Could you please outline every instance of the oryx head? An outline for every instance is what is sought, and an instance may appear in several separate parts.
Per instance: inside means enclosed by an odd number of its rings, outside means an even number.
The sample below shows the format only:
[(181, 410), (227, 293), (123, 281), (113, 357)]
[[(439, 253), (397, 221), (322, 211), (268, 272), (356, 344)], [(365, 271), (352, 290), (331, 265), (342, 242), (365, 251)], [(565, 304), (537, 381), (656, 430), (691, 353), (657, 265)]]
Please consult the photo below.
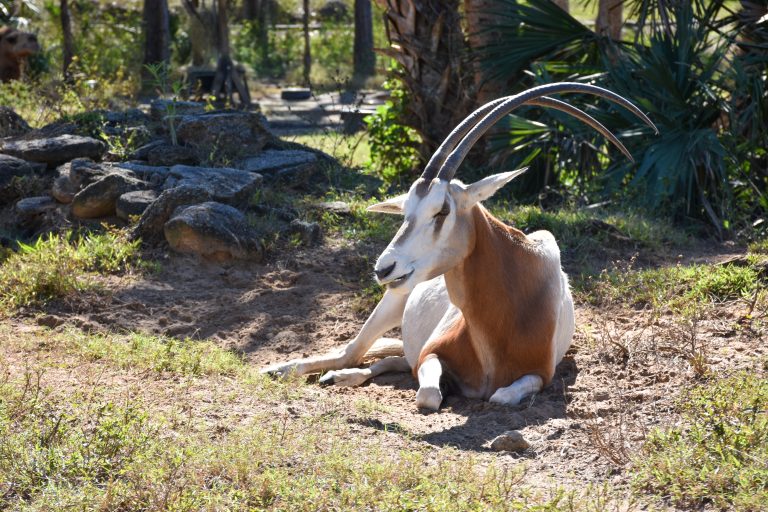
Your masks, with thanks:
[(534, 105), (552, 108), (568, 113), (596, 129), (613, 143), (631, 160), (631, 155), (618, 139), (599, 122), (581, 110), (546, 95), (565, 92), (579, 92), (597, 95), (624, 106), (655, 130), (653, 123), (636, 107), (626, 99), (610, 91), (592, 85), (565, 82), (538, 86), (516, 95), (497, 99), (477, 109), (453, 130), (431, 158), (420, 178), (415, 181), (407, 193), (369, 207), (369, 211), (404, 215), (404, 223), (377, 261), (374, 272), (379, 283), (389, 285), (390, 289), (409, 293), (415, 285), (444, 273), (460, 263), (473, 248), (474, 227), (470, 210), (478, 203), (490, 197), (500, 188), (525, 171), (524, 169), (493, 175), (468, 185), (453, 179), (454, 174), (475, 142), (495, 123), (516, 108), (523, 105)]

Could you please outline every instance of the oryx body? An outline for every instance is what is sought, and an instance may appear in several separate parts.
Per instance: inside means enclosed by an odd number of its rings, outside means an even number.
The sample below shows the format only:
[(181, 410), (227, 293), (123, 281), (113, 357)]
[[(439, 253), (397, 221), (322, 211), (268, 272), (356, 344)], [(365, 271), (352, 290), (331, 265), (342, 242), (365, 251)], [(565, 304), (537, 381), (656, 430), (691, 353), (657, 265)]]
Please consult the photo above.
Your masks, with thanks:
[[(545, 95), (560, 92), (587, 92), (621, 104), (653, 126), (635, 106), (612, 92), (585, 84), (563, 83), (536, 87), (520, 94), (491, 102), (474, 112), (457, 127), (435, 153), (421, 177), (413, 183), (408, 193), (370, 207), (370, 211), (403, 215), (404, 223), (377, 261), (374, 271), (377, 281), (388, 289), (356, 338), (337, 353), (282, 363), (263, 370), (276, 376), (291, 372), (302, 374), (331, 369), (320, 382), (354, 386), (385, 371), (412, 371), (420, 383), (415, 402), (421, 408), (437, 410), (446, 391), (507, 404), (517, 404), (526, 395), (539, 390), (552, 379), (556, 366), (568, 350), (574, 331), (574, 308), (567, 277), (561, 269), (560, 252), (552, 234), (542, 230), (528, 235), (499, 221), (480, 204), (525, 169), (490, 176), (467, 186), (452, 177), (473, 144), (492, 124), (518, 106), (528, 104), (545, 106), (567, 112), (596, 128), (628, 155), (625, 147), (597, 121), (572, 106)], [(357, 368), (371, 347), (381, 355), (374, 342), (391, 328), (402, 327), (402, 343), (385, 340), (377, 346), (393, 348), (402, 355), (381, 359), (367, 368)]]

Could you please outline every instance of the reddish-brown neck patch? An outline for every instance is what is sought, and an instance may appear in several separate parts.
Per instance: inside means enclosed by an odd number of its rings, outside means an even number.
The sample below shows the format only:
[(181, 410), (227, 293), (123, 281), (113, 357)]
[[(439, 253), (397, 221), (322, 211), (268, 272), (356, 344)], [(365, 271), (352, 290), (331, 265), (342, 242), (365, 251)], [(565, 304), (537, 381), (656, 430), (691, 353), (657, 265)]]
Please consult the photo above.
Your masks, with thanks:
[(555, 328), (557, 299), (550, 279), (559, 278), (544, 263), (533, 242), (523, 233), (502, 223), (478, 205), (472, 211), (475, 234), (475, 243), (468, 257), (459, 265), (445, 274), (447, 287), (452, 301), (463, 312), (463, 319), (442, 336), (424, 347), (420, 361), (430, 353), (436, 353), (455, 376), (486, 398), (500, 387), (507, 386), (525, 374), (539, 374), (547, 383), (554, 373), (552, 340)]

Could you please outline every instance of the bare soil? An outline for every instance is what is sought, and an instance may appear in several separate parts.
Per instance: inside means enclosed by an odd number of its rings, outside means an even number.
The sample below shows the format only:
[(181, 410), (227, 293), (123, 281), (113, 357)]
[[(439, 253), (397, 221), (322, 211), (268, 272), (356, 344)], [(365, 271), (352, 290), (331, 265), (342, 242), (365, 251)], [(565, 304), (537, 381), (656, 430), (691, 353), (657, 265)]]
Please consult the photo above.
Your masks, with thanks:
[[(526, 463), (531, 483), (555, 482), (575, 486), (608, 481), (620, 487), (626, 483), (625, 466), (651, 429), (675, 421), (674, 404), (682, 390), (696, 382), (702, 372), (723, 372), (749, 367), (768, 351), (761, 335), (739, 322), (750, 307), (746, 300), (702, 309), (699, 320), (688, 321), (664, 312), (613, 307), (600, 309), (577, 303), (577, 332), (571, 350), (558, 368), (552, 385), (515, 408), (450, 395), (438, 413), (422, 414), (414, 405), (416, 382), (410, 374), (386, 374), (359, 388), (311, 387), (313, 395), (328, 398), (350, 411), (351, 435), (369, 436), (376, 430), (390, 433), (380, 439), (396, 448), (423, 442), (440, 449), (448, 446), (508, 465)], [(294, 250), (265, 264), (215, 264), (173, 255), (162, 261), (161, 271), (143, 276), (111, 277), (105, 283), (108, 294), (90, 303), (77, 314), (66, 313), (67, 320), (86, 330), (134, 331), (215, 340), (220, 345), (243, 353), (249, 362), (259, 367), (280, 361), (320, 353), (342, 346), (357, 333), (368, 311), (361, 311), (360, 292), (378, 247), (363, 247), (340, 240), (331, 240), (321, 247)], [(520, 430), (532, 447), (521, 453), (495, 453), (488, 448), (491, 439), (510, 429)], [(237, 407), (256, 412), (274, 410), (278, 405), (249, 400)], [(724, 256), (716, 251), (710, 254), (684, 254), (684, 260), (720, 260)], [(310, 395), (295, 414), (308, 414), (317, 406)], [(352, 414), (362, 401), (376, 404), (366, 415)]]

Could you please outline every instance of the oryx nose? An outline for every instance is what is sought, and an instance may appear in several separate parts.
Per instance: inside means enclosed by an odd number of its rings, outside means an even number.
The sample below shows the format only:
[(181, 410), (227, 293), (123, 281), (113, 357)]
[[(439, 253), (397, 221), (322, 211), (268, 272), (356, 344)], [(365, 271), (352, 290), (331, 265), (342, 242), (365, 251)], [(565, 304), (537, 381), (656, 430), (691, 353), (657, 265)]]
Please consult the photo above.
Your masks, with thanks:
[(378, 279), (382, 279), (386, 277), (391, 274), (394, 269), (396, 265), (396, 263), (392, 263), (391, 265), (385, 268), (380, 270), (378, 269), (374, 269), (374, 272)]

